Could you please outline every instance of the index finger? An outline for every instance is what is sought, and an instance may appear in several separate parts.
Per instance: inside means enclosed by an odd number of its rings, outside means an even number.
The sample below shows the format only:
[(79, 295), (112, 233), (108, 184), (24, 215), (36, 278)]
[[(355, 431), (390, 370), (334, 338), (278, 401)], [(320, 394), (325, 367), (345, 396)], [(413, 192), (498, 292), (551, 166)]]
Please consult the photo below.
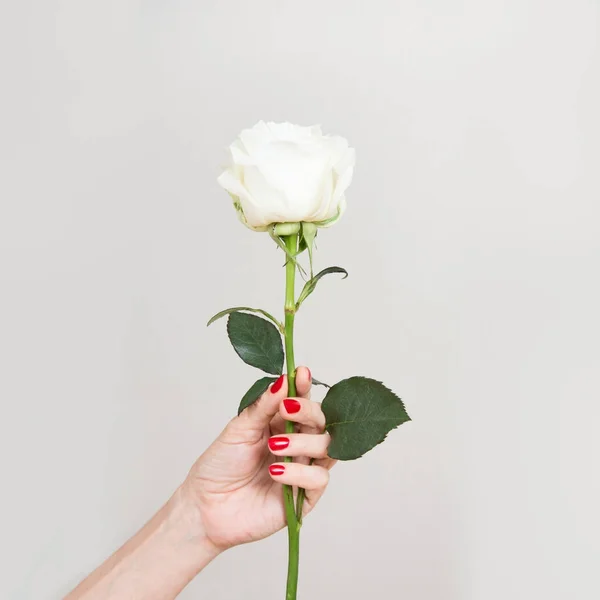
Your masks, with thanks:
[(296, 369), (296, 377), (295, 381), (296, 385), (296, 395), (309, 399), (310, 399), (310, 392), (312, 384), (312, 376), (310, 371), (307, 367), (301, 366)]

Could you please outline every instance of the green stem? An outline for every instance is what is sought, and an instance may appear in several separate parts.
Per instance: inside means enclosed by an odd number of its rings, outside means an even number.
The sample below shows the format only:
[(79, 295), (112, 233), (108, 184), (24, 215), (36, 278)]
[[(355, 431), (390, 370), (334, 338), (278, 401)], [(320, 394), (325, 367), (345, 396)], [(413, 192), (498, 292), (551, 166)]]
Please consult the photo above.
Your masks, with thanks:
[[(286, 265), (286, 277), (285, 314), (284, 329), (285, 327), (285, 347), (288, 385), (288, 392), (289, 396), (296, 396), (294, 348), (293, 344), (295, 309), (295, 281), (296, 275), (294, 262), (288, 258)], [(297, 244), (298, 240), (297, 235), (292, 235), (285, 238), (286, 247), (291, 254), (297, 253)], [(288, 433), (293, 432), (293, 423), (287, 422), (291, 429)]]
[[(295, 310), (295, 290), (296, 268), (295, 261), (288, 257), (286, 267), (285, 320), (284, 324), (285, 332), (285, 347), (288, 388), (288, 396), (296, 396), (294, 351), (293, 342)], [(299, 545), (300, 523), (297, 519), (292, 486), (284, 485), (283, 491), (288, 531), (289, 549), (286, 600), (296, 600), (297, 594), (299, 557)], [(283, 237), (288, 255), (296, 257), (298, 244), (298, 234)], [(294, 423), (286, 420), (286, 433), (294, 433)], [(292, 462), (292, 457), (285, 457), (285, 462)]]
[[(302, 524), (303, 516), (303, 508), (305, 497), (305, 488), (299, 488), (298, 492), (296, 512), (296, 516), (299, 526), (303, 525)], [(310, 459), (309, 466), (313, 464), (314, 459)]]

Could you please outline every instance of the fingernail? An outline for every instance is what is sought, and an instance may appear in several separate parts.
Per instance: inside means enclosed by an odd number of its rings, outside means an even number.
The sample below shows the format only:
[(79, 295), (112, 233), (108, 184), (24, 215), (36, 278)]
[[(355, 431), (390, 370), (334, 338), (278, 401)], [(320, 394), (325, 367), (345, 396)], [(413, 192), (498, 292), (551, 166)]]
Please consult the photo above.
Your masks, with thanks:
[(268, 442), (269, 448), (274, 451), (278, 451), (286, 449), (289, 446), (290, 442), (289, 438), (285, 437), (271, 437)]
[(285, 470), (285, 466), (278, 464), (271, 464), (269, 468), (270, 474), (275, 476), (279, 476), (283, 474)]
[(309, 381), (312, 381), (312, 375), (310, 369), (307, 367), (306, 367), (308, 374)]
[(284, 406), (286, 410), (289, 414), (293, 414), (299, 412), (301, 408), (301, 406), (300, 402), (294, 399), (289, 398), (284, 400), (283, 399)]
[(282, 386), (285, 379), (285, 375), (281, 375), (273, 384), (271, 388), (271, 393), (275, 394), (276, 393), (280, 390)]

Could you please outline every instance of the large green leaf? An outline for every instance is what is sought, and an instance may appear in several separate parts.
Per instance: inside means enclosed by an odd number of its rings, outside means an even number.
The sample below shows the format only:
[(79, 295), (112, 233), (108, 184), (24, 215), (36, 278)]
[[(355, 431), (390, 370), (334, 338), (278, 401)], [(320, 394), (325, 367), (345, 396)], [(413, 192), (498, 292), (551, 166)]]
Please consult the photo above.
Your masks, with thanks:
[(344, 274), (344, 280), (348, 275), (346, 270), (340, 267), (332, 266), (324, 269), (306, 282), (299, 296), (296, 304), (296, 308), (299, 308), (306, 298), (314, 291), (319, 280), (326, 275), (334, 273), (339, 273)]
[(263, 377), (256, 381), (246, 393), (241, 400), (238, 410), (238, 415), (246, 408), (256, 402), (267, 389), (272, 382), (276, 381), (277, 377)]
[(247, 307), (234, 307), (223, 310), (216, 314), (208, 321), (207, 326), (209, 326), (217, 320), (229, 314), (236, 312), (248, 312), (259, 313), (265, 316), (273, 322), (281, 330), (283, 329), (283, 325), (274, 317), (269, 313), (262, 309), (258, 309)]
[(364, 377), (351, 377), (332, 386), (327, 393), (321, 406), (326, 418), (326, 428), (332, 437), (328, 451), (330, 457), (342, 460), (352, 460), (360, 457), (384, 440), (390, 431), (410, 419), (400, 398), (380, 382)]
[(250, 365), (272, 374), (281, 374), (283, 370), (284, 353), (280, 334), (274, 325), (262, 318), (242, 312), (234, 312), (228, 317), (227, 330), (229, 338), (235, 350), (242, 360)]

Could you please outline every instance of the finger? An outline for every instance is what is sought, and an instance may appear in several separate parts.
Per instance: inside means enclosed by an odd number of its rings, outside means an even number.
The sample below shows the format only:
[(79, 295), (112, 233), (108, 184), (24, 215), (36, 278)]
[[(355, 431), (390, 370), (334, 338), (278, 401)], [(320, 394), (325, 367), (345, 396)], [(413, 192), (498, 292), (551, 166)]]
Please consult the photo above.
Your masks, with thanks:
[[(312, 376), (310, 370), (306, 367), (297, 367), (296, 374), (296, 386), (298, 395), (310, 400), (312, 383)], [(274, 435), (284, 432), (286, 421), (280, 414), (276, 414), (270, 424), (271, 433)]]
[(306, 398), (310, 399), (310, 395), (312, 383), (312, 376), (310, 370), (306, 367), (301, 366), (297, 368), (296, 373), (296, 380), (297, 395)]
[(285, 375), (281, 375), (261, 396), (256, 402), (244, 410), (234, 421), (243, 426), (252, 429), (262, 430), (269, 425), (272, 419), (278, 412), (280, 404), (287, 394), (288, 389), (287, 378)]
[(286, 421), (285, 421), (278, 412), (273, 418), (270, 424), (271, 435), (284, 434), (285, 430)]
[(321, 466), (312, 466), (296, 463), (275, 463), (269, 466), (270, 475), (274, 480), (283, 484), (300, 487), (306, 490), (318, 491), (323, 490), (327, 485), (329, 481), (329, 471)]
[(269, 449), (275, 456), (303, 456), (312, 458), (323, 459), (327, 457), (327, 448), (330, 442), (330, 436), (327, 434), (314, 435), (308, 434), (287, 434), (289, 435), (271, 437), (268, 442)]
[[(302, 515), (305, 516), (313, 509), (323, 495), (327, 487), (328, 486), (322, 486), (324, 487), (313, 489), (305, 489), (305, 498), (302, 509)], [(329, 473), (329, 470), (337, 461), (328, 458), (326, 459), (316, 460), (312, 468), (325, 468)], [(327, 461), (327, 465), (322, 465), (319, 463), (323, 463)]]
[(338, 460), (327, 457), (323, 458), (314, 460), (314, 464), (325, 468), (328, 470), (330, 470), (337, 464)]
[(321, 404), (299, 397), (293, 398), (283, 398), (280, 404), (279, 413), (284, 419), (295, 422), (308, 427), (311, 430), (322, 432), (325, 426), (325, 417), (321, 409)]

